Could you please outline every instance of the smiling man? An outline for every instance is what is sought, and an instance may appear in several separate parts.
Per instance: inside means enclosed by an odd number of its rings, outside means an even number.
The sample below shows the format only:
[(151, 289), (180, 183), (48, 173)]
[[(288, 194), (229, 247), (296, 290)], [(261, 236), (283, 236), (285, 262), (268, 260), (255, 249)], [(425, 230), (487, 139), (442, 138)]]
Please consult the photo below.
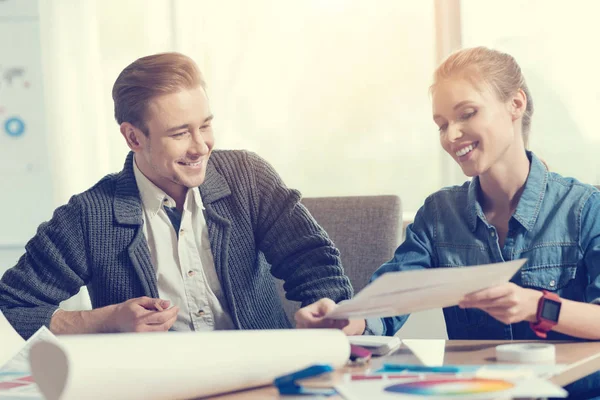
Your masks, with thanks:
[[(50, 221), (41, 225), (17, 265), (6, 272), (0, 281), (0, 309), (22, 337), (29, 337), (44, 324), (57, 334), (138, 331), (241, 329), (267, 329), (291, 327), (280, 302), (274, 278), (284, 279), (287, 298), (307, 305), (325, 296), (337, 302), (352, 297), (352, 287), (341, 266), (338, 250), (300, 202), (300, 192), (287, 188), (270, 165), (256, 155), (246, 151), (214, 150), (213, 119), (200, 70), (191, 59), (178, 53), (164, 53), (138, 59), (122, 71), (113, 87), (115, 114), (122, 135), (131, 150), (120, 173), (108, 175), (87, 191), (72, 197), (68, 204), (57, 209)], [(89, 288), (93, 311), (66, 311), (59, 309), (59, 303), (77, 293), (84, 284)]]

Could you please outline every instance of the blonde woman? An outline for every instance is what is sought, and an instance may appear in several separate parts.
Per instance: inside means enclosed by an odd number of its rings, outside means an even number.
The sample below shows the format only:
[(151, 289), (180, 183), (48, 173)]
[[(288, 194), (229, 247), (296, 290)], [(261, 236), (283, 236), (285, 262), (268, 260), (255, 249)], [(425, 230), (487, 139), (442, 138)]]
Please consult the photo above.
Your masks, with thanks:
[[(428, 197), (407, 230), (405, 242), (397, 248), (394, 258), (377, 269), (372, 280), (390, 271), (440, 267), (461, 267), (527, 258), (527, 262), (509, 283), (489, 288), (466, 296), (459, 305), (443, 309), (449, 339), (548, 339), (557, 340), (600, 339), (600, 221), (600, 192), (593, 187), (548, 171), (545, 165), (535, 154), (526, 150), (533, 109), (532, 99), (519, 66), (511, 55), (482, 47), (459, 50), (447, 58), (436, 70), (431, 88), (433, 119), (438, 128), (441, 146), (461, 167), (465, 175), (474, 179), (460, 186), (445, 188)], [(296, 316), (297, 327), (341, 326), (349, 334), (369, 333), (392, 336), (403, 326), (409, 315), (378, 319), (332, 322), (321, 317), (336, 306), (331, 300), (323, 299), (300, 310)]]

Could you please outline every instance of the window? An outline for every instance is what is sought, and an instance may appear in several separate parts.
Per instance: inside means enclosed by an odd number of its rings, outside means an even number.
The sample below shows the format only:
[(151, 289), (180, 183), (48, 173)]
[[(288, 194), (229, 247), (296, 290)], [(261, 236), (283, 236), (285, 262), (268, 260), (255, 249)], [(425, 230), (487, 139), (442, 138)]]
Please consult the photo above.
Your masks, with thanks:
[(565, 176), (572, 176), (585, 183), (600, 184), (600, 135), (597, 118), (600, 107), (600, 80), (597, 70), (600, 58), (596, 50), (600, 29), (597, 19), (600, 8), (600, 3), (593, 1), (574, 1), (569, 3), (545, 0), (486, 2), (474, 0), (462, 0), (461, 5), (462, 37), (463, 47), (483, 45), (507, 52), (515, 57), (522, 69), (533, 97), (535, 107), (529, 147), (549, 164), (550, 170)]

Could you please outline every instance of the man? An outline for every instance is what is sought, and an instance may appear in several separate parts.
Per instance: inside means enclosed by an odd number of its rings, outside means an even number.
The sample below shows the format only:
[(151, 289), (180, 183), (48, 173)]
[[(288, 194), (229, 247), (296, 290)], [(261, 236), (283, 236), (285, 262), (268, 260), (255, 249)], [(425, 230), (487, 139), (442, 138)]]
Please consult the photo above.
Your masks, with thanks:
[[(138, 59), (121, 72), (113, 87), (116, 120), (131, 151), (121, 173), (108, 175), (87, 191), (71, 198), (68, 204), (57, 209), (50, 221), (42, 224), (26, 246), (26, 254), (0, 279), (0, 309), (20, 334), (26, 339), (44, 324), (55, 334), (139, 331), (287, 328), (291, 326), (281, 306), (273, 276), (284, 280), (287, 298), (308, 305), (324, 296), (339, 301), (352, 297), (352, 288), (341, 267), (338, 250), (300, 202), (300, 193), (286, 187), (271, 166), (254, 154), (246, 151), (213, 151), (214, 141), (211, 113), (203, 79), (197, 66), (189, 57), (176, 53), (164, 53)], [(77, 293), (83, 284), (88, 286), (93, 311), (65, 311), (58, 308), (58, 303)]]

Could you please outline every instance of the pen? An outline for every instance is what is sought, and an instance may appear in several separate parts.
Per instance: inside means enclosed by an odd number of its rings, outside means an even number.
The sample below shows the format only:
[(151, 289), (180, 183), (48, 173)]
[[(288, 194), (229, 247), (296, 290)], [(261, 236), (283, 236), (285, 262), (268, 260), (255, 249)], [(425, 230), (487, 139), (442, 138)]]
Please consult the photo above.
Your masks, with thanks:
[(456, 373), (460, 372), (460, 368), (455, 366), (425, 366), (406, 364), (395, 364), (392, 363), (388, 364), (383, 364), (383, 371), (403, 371), (418, 372), (441, 373)]
[(378, 374), (374, 375), (362, 374), (350, 374), (350, 380), (353, 381), (375, 380), (398, 379), (416, 379), (421, 378), (421, 375), (409, 374)]

